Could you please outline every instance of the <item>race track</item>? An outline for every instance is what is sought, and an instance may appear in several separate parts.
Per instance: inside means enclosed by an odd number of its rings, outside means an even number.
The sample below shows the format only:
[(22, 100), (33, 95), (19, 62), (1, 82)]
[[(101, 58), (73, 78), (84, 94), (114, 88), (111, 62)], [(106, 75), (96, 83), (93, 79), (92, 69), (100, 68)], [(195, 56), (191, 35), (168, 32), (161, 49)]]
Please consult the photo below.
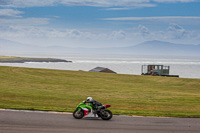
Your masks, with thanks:
[(101, 132), (110, 133), (200, 133), (200, 118), (167, 118), (145, 117), (140, 117), (118, 116), (113, 116), (112, 120), (106, 121), (96, 118), (87, 118), (79, 120), (72, 118), (72, 114), (50, 113), (41, 112), (25, 111), (0, 110), (0, 133), (67, 133), (71, 132), (76, 133), (103, 133)]

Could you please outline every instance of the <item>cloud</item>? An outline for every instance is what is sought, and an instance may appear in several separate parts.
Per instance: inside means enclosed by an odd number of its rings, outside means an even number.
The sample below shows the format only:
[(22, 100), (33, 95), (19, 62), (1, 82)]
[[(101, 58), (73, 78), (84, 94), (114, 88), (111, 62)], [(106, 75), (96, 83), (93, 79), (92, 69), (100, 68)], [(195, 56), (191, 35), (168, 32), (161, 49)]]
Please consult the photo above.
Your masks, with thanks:
[(109, 37), (114, 39), (118, 39), (116, 40), (121, 39), (119, 40), (124, 39), (126, 38), (126, 33), (124, 31), (120, 30), (118, 31), (113, 31), (110, 35)]
[(146, 27), (142, 25), (139, 25), (138, 27), (139, 31), (141, 34), (141, 35), (145, 37), (149, 35), (150, 33), (149, 29)]
[(152, 1), (163, 3), (175, 3), (180, 2), (185, 3), (194, 2), (198, 2), (200, 0), (154, 0)]
[(33, 26), (31, 25), (26, 25), (20, 24), (22, 25), (8, 25), (0, 26), (0, 36), (5, 37), (7, 36), (10, 37), (32, 38), (60, 38), (73, 39), (77, 39), (77, 40), (81, 39), (85, 39), (91, 37), (93, 37), (91, 33), (78, 30), (79, 29), (59, 29), (53, 28), (41, 27), (38, 25)]
[(185, 30), (185, 29), (177, 24), (171, 23), (168, 28), (169, 31), (173, 31), (184, 32)]
[(112, 8), (109, 10), (116, 10), (127, 9), (122, 7), (132, 7), (136, 8), (149, 7), (155, 7), (156, 5), (156, 3), (175, 3), (180, 2), (182, 3), (197, 2), (200, 0), (0, 0), (0, 7), (12, 7), (19, 8), (32, 7), (36, 7), (55, 6), (59, 5), (72, 6), (83, 6), (102, 7), (115, 7), (117, 8)]
[(0, 0), (1, 5), (0, 6), (1, 7), (15, 7), (19, 8), (30, 7), (37, 7), (52, 6), (56, 6), (62, 4), (62, 5), (71, 6), (84, 6), (101, 7), (116, 7), (119, 9), (122, 7), (152, 7), (156, 6), (155, 2), (162, 3), (166, 3), (166, 2), (170, 3), (185, 2), (195, 2), (199, 0)]
[(141, 24), (131, 30), (130, 29), (126, 30), (127, 29), (121, 30), (114, 30), (104, 29), (102, 32), (102, 29), (88, 29), (80, 30), (82, 29), (53, 28), (43, 27), (40, 25), (28, 25), (30, 24), (22, 25), (24, 24), (1, 25), (1, 19), (0, 22), (0, 38), (16, 41), (27, 44), (32, 44), (39, 45), (43, 46), (56, 45), (79, 47), (105, 47), (126, 46), (131, 45), (139, 43), (146, 41), (154, 40), (169, 41), (178, 43), (182, 43), (197, 44), (200, 40), (200, 31), (191, 31), (187, 30), (183, 27), (175, 23), (171, 23), (165, 30), (161, 31), (157, 30), (158, 31), (150, 31), (148, 27)]
[(6, 19), (2, 18), (2, 20), (0, 17), (0, 25), (5, 25), (3, 26), (10, 25), (22, 25), (26, 26), (24, 25), (28, 26), (41, 25), (45, 25), (50, 23), (48, 22), (52, 19), (46, 18), (30, 18), (16, 19)]
[(169, 35), (170, 33), (172, 37), (172, 38), (179, 39), (183, 38), (188, 36), (186, 30), (184, 28), (177, 24), (173, 23), (171, 23), (168, 28)]
[(0, 9), (0, 18), (6, 18), (15, 17), (13, 18), (22, 17), (18, 15), (25, 13), (24, 12), (16, 10), (10, 9)]
[(125, 32), (121, 30), (117, 31), (111, 31), (109, 30), (101, 32), (97, 32), (90, 29), (86, 30), (86, 29), (82, 30), (78, 29), (67, 29), (61, 28), (63, 29), (55, 28), (51, 28), (43, 27), (39, 25), (32, 26), (30, 25), (24, 25), (20, 24), (22, 25), (8, 25), (0, 26), (0, 38), (2, 38), (27, 44), (32, 44), (44, 46), (53, 45), (68, 45), (71, 47), (73, 43), (73, 47), (77, 46), (82, 47), (104, 47), (115, 46), (119, 44), (121, 44), (121, 42), (125, 41), (126, 37), (126, 33)]
[(21, 0), (0, 0), (0, 1), (2, 4), (2, 6), (9, 7), (32, 7), (39, 6), (37, 7), (46, 6), (54, 6), (60, 4), (66, 5), (69, 6), (86, 6), (103, 7), (112, 7), (121, 6), (119, 7), (126, 6), (139, 6), (138, 3), (145, 4), (148, 6), (152, 5), (153, 4), (148, 4), (149, 2), (149, 0), (115, 0), (25, 0), (27, 1)]
[(110, 11), (114, 10), (112, 11), (117, 10), (130, 10), (130, 8), (125, 7), (123, 8), (107, 8), (103, 10), (112, 10)]
[(189, 19), (200, 20), (200, 17), (198, 16), (163, 16), (159, 17), (125, 17), (109, 18), (105, 18), (101, 20), (105, 20), (120, 21), (139, 21), (143, 20), (150, 21), (161, 21), (176, 20), (182, 20)]
[(48, 6), (52, 6), (56, 5), (56, 0), (0, 0), (0, 4), (1, 2), (0, 7), (14, 7), (18, 8), (31, 7), (39, 7)]
[[(103, 10), (112, 10), (110, 11), (119, 10), (129, 10), (138, 8), (151, 7), (155, 7), (156, 5), (155, 4), (145, 3), (134, 3), (134, 5), (130, 6), (132, 5), (127, 5), (123, 6), (119, 5), (119, 8), (117, 5), (116, 8), (107, 8)], [(116, 7), (114, 6), (109, 6), (112, 7)]]
[[(149, 1), (150, 0), (122, 0), (124, 1), (120, 0), (61, 0), (60, 4), (61, 3), (65, 5), (78, 6), (85, 6), (102, 7), (150, 7), (155, 6), (154, 4), (150, 4)], [(115, 9), (119, 9), (121, 8), (117, 8)]]
[[(51, 6), (55, 6), (60, 4), (68, 6), (85, 6), (102, 7), (114, 7), (118, 6), (121, 7), (125, 6), (127, 7), (134, 6), (132, 7), (139, 6), (146, 6), (144, 5), (149, 6), (154, 4), (149, 4), (149, 0), (114, 0), (25, 0), (27, 1), (21, 0), (0, 0), (1, 6), (2, 7), (17, 7), (21, 8), (26, 7), (34, 7)], [(140, 4), (142, 5), (137, 5)]]

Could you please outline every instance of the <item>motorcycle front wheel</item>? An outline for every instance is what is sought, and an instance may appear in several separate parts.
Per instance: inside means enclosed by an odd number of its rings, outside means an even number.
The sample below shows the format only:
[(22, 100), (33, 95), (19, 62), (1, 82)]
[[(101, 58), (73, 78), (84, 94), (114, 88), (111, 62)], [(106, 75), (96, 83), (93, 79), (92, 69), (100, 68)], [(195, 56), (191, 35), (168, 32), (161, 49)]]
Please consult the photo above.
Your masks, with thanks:
[(76, 119), (80, 119), (84, 117), (84, 112), (85, 111), (81, 110), (76, 109), (73, 113), (73, 117)]
[(101, 113), (100, 117), (104, 120), (110, 120), (112, 117), (112, 112), (109, 110), (103, 110)]

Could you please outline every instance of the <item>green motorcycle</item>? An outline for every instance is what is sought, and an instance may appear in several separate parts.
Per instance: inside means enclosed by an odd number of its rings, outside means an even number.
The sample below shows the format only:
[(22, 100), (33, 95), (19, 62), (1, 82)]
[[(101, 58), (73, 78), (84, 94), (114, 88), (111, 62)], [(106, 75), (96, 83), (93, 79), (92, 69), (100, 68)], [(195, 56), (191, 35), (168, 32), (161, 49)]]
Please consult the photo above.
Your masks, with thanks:
[(112, 106), (110, 105), (105, 105), (101, 106), (100, 110), (96, 111), (98, 110), (94, 110), (94, 108), (91, 104), (89, 105), (85, 104), (84, 100), (83, 102), (78, 105), (76, 109), (73, 113), (73, 117), (77, 119), (82, 119), (84, 116), (84, 118), (87, 117), (100, 117), (104, 120), (110, 120), (112, 117), (112, 112), (109, 110), (105, 110), (108, 108)]

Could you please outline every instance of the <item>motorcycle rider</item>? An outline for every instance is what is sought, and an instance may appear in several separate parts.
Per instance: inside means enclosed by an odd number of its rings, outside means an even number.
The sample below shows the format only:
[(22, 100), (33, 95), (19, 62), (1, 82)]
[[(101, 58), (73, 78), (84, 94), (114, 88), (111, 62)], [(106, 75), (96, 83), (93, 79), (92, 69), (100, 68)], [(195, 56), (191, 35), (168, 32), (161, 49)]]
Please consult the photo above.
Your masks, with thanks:
[(99, 110), (104, 108), (104, 106), (101, 106), (103, 105), (99, 102), (95, 101), (92, 97), (88, 97), (87, 99), (88, 100), (84, 102), (87, 103), (89, 103), (90, 107), (91, 105), (95, 112), (97, 111), (101, 111)]

